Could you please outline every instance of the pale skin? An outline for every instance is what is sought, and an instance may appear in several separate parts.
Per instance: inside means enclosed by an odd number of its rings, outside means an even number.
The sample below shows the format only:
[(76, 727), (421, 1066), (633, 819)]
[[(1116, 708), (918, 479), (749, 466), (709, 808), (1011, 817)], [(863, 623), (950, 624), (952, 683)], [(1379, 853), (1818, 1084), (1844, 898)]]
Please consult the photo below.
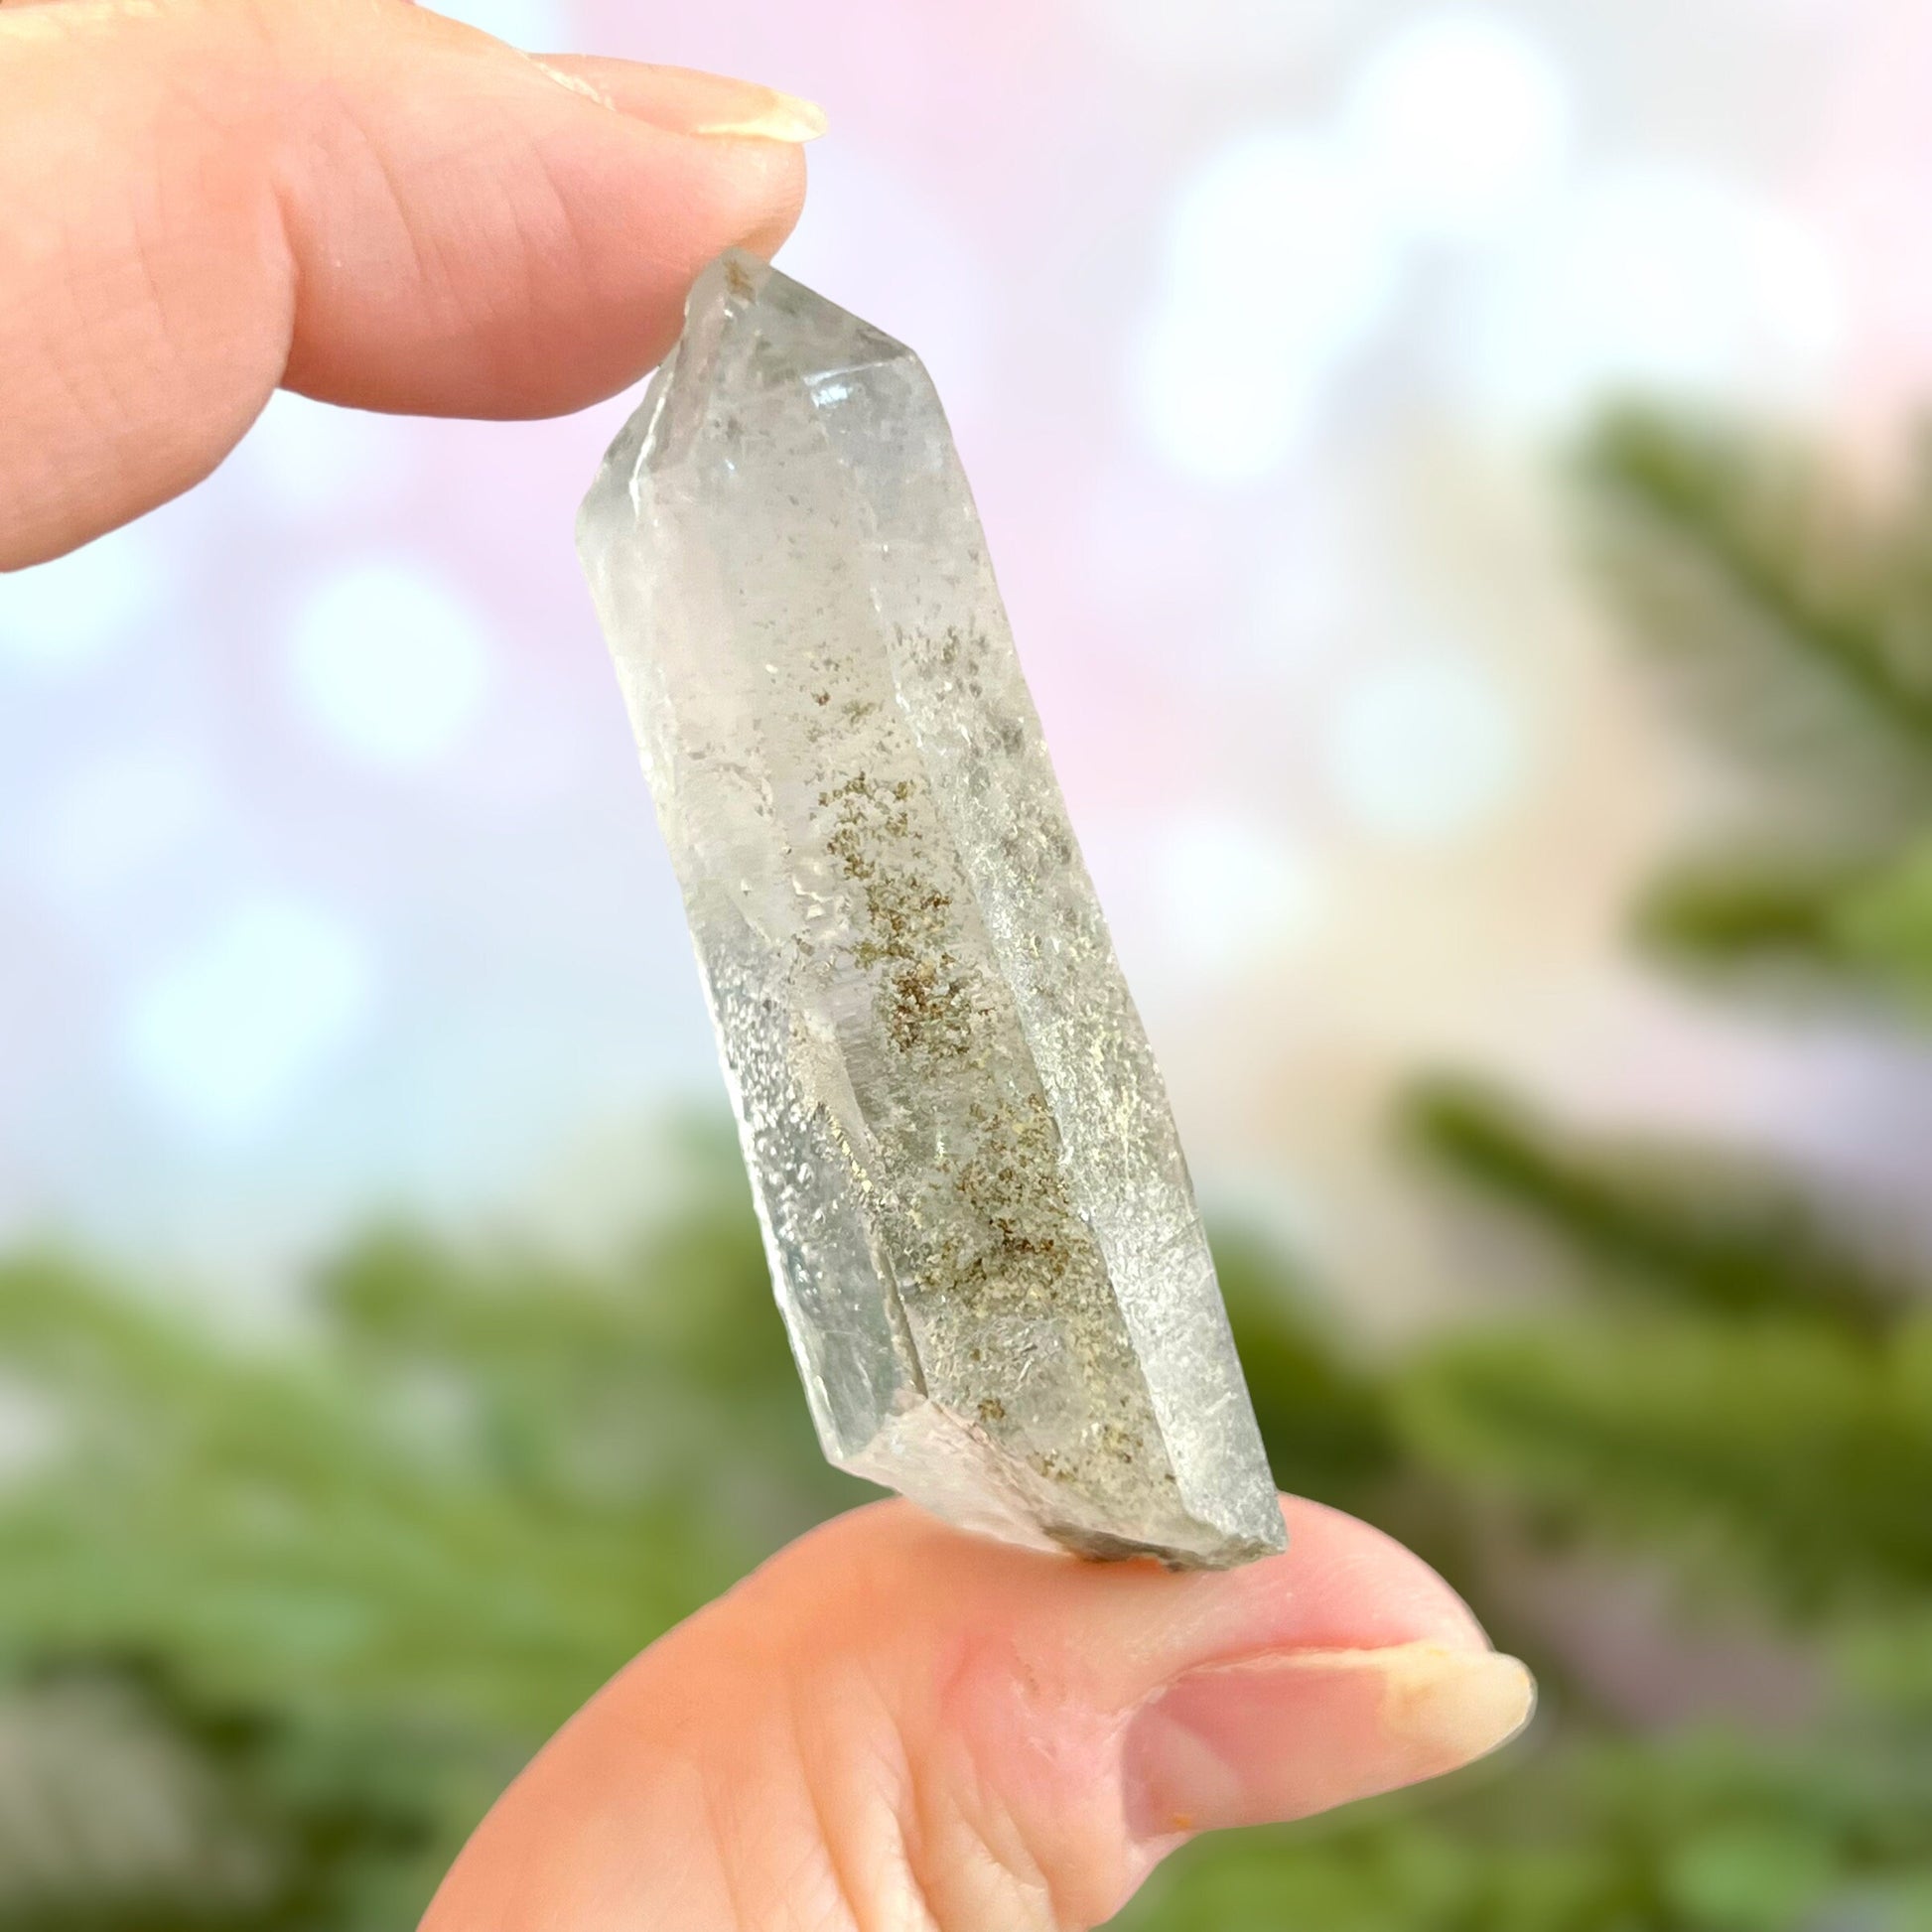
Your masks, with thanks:
[[(1288, 1498), (1289, 1554), (1224, 1576), (1183, 1576), (1018, 1551), (957, 1534), (898, 1501), (862, 1509), (807, 1537), (641, 1655), (560, 1732), (485, 1819), (428, 1911), (426, 1932), (1072, 1932), (1114, 1915), (1161, 1858), (1198, 1831), (1303, 1816), (1451, 1770), (1503, 1742), (1527, 1721), (1534, 1693), (1523, 1666), (1493, 1652), (1460, 1600), (1419, 1560), (1364, 1523)], [(188, 488), (222, 461), (279, 385), (352, 407), (502, 418), (567, 412), (622, 389), (664, 352), (694, 273), (728, 244), (774, 250), (800, 212), (810, 111), (759, 86), (622, 62), (531, 58), (395, 0), (0, 0), (0, 569), (53, 558)]]

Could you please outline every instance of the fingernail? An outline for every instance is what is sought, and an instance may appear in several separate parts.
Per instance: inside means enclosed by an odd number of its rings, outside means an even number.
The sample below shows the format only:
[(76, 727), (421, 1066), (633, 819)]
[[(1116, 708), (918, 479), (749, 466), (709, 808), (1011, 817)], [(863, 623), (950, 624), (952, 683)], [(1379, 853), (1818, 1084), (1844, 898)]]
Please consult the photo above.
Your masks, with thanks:
[(690, 131), (699, 135), (764, 139), (799, 144), (817, 139), (827, 131), (828, 119), (823, 109), (811, 101), (772, 89), (760, 87), (748, 90), (763, 97), (744, 113), (728, 115), (693, 127)]
[(692, 69), (649, 66), (595, 57), (550, 54), (526, 57), (550, 78), (573, 92), (622, 114), (680, 134), (768, 140), (797, 145), (820, 137), (827, 129), (827, 115), (814, 103), (758, 83)]
[(1374, 1650), (1305, 1651), (1201, 1670), (1177, 1680), (1136, 1717), (1129, 1730), (1124, 1768), (1130, 1827), (1143, 1840), (1300, 1818), (1341, 1804), (1447, 1773), (1495, 1749), (1526, 1726), (1535, 1707), (1535, 1682), (1522, 1662), (1499, 1653), (1419, 1643)]

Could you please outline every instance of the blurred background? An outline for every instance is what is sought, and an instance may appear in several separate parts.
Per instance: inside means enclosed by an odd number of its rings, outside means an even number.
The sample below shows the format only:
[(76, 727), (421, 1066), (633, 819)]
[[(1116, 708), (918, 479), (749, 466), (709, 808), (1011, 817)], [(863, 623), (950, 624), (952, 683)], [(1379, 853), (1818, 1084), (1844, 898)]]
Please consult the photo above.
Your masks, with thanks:
[[(827, 104), (808, 213), (782, 265), (919, 348), (949, 403), (1070, 806), (1180, 1115), (1279, 1477), (1416, 1541), (1547, 1685), (1538, 1730), (1499, 1767), (1318, 1827), (1196, 1847), (1128, 1915), (1139, 1927), (1344, 1932), (1899, 1932), (1932, 1924), (1932, 494), (1917, 418), (1932, 377), (1932, 16), (1902, 0), (1557, 0), (1472, 6), (1370, 0), (468, 0), (445, 8), (514, 42), (743, 71)], [(676, 895), (569, 543), (575, 502), (632, 397), (555, 424), (483, 426), (357, 417), (283, 395), (208, 484), (69, 560), (0, 580), (0, 1923), (27, 1928), (370, 1928), (410, 1923), (455, 1846), (533, 1745), (635, 1647), (858, 1488), (819, 1465), (766, 1287)]]

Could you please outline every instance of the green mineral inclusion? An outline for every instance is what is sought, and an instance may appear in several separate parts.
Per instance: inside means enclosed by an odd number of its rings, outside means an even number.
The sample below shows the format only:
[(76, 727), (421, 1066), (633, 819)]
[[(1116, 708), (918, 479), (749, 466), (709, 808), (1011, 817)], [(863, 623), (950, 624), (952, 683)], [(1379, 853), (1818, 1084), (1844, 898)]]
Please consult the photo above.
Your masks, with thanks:
[(784, 1317), (827, 1456), (964, 1526), (1035, 1546), (1220, 1568), (1281, 1550), (1284, 1528), (1166, 1096), (1070, 830), (944, 415), (928, 376), (908, 349), (753, 257), (730, 253), (694, 289), (682, 338), (609, 455), (581, 514), (578, 539), (687, 908)]

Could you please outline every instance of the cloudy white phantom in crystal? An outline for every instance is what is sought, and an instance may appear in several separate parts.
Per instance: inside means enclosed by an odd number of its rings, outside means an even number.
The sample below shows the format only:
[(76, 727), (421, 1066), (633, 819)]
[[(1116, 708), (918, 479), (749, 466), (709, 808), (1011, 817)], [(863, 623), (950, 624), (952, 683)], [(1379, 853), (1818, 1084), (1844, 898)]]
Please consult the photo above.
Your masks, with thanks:
[(1168, 1102), (1076, 846), (1019, 664), (973, 502), (931, 380), (907, 348), (752, 257), (733, 253), (711, 266), (693, 293), (683, 337), (608, 457), (580, 517), (580, 544), (683, 893), (737, 1112), (777, 1293), (820, 1435), (830, 1459), (971, 1529), (1095, 1556), (1150, 1554), (1179, 1566), (1228, 1566), (1281, 1549), (1284, 1528)]

